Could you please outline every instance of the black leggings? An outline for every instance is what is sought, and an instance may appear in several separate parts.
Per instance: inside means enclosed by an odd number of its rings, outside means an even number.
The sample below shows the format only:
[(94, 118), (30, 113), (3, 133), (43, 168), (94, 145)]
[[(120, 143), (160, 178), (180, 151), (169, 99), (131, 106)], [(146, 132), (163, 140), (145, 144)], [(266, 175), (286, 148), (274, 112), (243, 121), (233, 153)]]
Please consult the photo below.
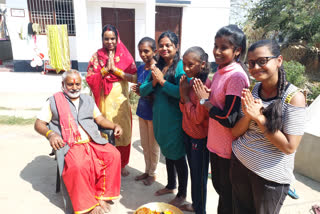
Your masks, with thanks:
[(177, 160), (173, 160), (166, 158), (166, 166), (168, 178), (168, 183), (166, 187), (168, 189), (175, 189), (176, 187), (176, 174), (178, 174), (178, 179), (179, 185), (178, 190), (177, 197), (186, 197), (187, 193), (188, 173), (188, 168), (185, 156), (183, 156), (183, 157)]
[(220, 214), (228, 214), (232, 213), (232, 188), (229, 176), (230, 160), (231, 159), (226, 159), (221, 157), (214, 153), (210, 152), (210, 159), (211, 169), (212, 183), (216, 191), (219, 196), (218, 209), (217, 213)]

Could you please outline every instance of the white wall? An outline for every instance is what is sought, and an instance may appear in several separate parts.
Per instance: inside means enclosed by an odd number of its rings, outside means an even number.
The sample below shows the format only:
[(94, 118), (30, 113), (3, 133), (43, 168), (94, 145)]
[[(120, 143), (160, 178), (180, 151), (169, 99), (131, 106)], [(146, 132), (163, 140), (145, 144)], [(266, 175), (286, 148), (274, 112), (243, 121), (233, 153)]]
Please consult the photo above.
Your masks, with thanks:
[[(101, 7), (124, 8), (135, 9), (135, 39), (136, 47), (140, 39), (145, 36), (154, 37), (155, 25), (155, 0), (146, 0), (146, 2), (132, 0), (133, 3), (128, 3), (115, 1), (111, 2), (105, 1), (81, 0), (74, 0), (76, 24), (76, 36), (70, 36), (69, 39), (71, 60), (77, 60), (80, 62), (88, 62), (94, 52), (102, 46), (101, 34), (102, 30), (101, 15)], [(191, 0), (191, 4), (187, 5), (181, 5), (183, 8), (181, 47), (182, 54), (188, 48), (195, 45), (200, 46), (209, 54), (209, 61), (215, 61), (212, 53), (214, 41), (214, 36), (218, 29), (225, 25), (229, 24), (229, 18), (230, 0)], [(21, 26), (24, 30), (26, 36), (29, 20), (29, 16), (27, 8), (27, 0), (11, 0), (7, 2), (8, 11), (12, 8), (25, 9), (25, 17), (11, 17), (10, 11), (8, 14), (8, 27), (12, 43), (13, 55), (14, 60), (21, 60), (32, 59), (34, 52), (34, 45), (33, 41), (28, 39), (22, 40), (19, 37)], [(47, 53), (47, 43), (46, 36), (40, 35), (37, 39), (37, 45), (41, 52), (45, 54), (45, 58), (48, 58)], [(136, 61), (141, 61), (137, 48), (136, 49)], [(171, 5), (172, 6), (180, 6), (178, 5)], [(168, 4), (165, 6), (171, 6)]]
[[(87, 10), (88, 18), (87, 16), (88, 24), (88, 43), (82, 45), (86, 45), (86, 52), (81, 54), (83, 55), (78, 57), (79, 61), (86, 62), (91, 58), (92, 54), (102, 47), (102, 42), (101, 35), (102, 31), (101, 10), (102, 7), (116, 8), (120, 8), (135, 9), (135, 46), (136, 48), (140, 39), (145, 36), (148, 29), (146, 29), (145, 10), (145, 4), (121, 3), (117, 3), (103, 2), (101, 1), (97, 2), (87, 1)], [(136, 60), (141, 61), (137, 47), (135, 50)], [(81, 31), (77, 25), (77, 33)], [(82, 60), (87, 59), (84, 61)], [(154, 38), (154, 32), (153, 35)], [(121, 40), (121, 34), (120, 37)], [(152, 28), (151, 30), (152, 33)]]
[[(27, 35), (27, 28), (29, 21), (30, 23), (27, 2), (27, 0), (11, 0), (6, 2), (7, 11), (7, 24), (10, 38), (12, 47), (13, 57), (14, 60), (31, 60), (34, 55), (34, 50), (35, 46), (34, 41), (31, 37)], [(37, 41), (36, 45), (40, 52), (44, 54), (46, 59), (48, 59), (47, 39), (46, 35), (37, 35)], [(76, 45), (76, 37), (73, 36), (69, 36), (70, 56), (71, 60), (77, 60)], [(20, 9), (24, 9), (25, 13), (25, 17), (11, 17), (11, 8)], [(22, 28), (24, 39), (21, 39), (19, 35)]]
[(190, 47), (195, 46), (199, 46), (203, 48), (209, 56), (209, 61), (215, 61), (213, 55), (214, 38), (217, 31), (222, 27), (229, 24), (229, 18), (230, 0), (192, 0), (191, 5), (183, 8), (182, 30), (181, 47), (181, 55)]

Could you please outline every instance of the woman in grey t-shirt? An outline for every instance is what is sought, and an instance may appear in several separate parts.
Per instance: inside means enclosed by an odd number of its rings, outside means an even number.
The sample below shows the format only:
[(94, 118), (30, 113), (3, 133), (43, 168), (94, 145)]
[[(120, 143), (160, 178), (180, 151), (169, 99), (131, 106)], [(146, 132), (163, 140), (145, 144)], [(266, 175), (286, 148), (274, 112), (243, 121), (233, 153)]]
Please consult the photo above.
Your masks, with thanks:
[(280, 47), (274, 40), (261, 40), (251, 45), (248, 51), (248, 62), (250, 74), (259, 82), (253, 88), (251, 92), (247, 89), (243, 90), (241, 99), (242, 103), (242, 117), (235, 126), (232, 131), (233, 136), (238, 137), (234, 142), (232, 147), (233, 153), (230, 169), (230, 175), (232, 187), (234, 213), (260, 213), (278, 213), (288, 192), (289, 186), (294, 179), (293, 170), (295, 152), (301, 140), (303, 134), (305, 118), (305, 96), (299, 91), (297, 87), (287, 82), (285, 72), (282, 66), (283, 59), (280, 53)]

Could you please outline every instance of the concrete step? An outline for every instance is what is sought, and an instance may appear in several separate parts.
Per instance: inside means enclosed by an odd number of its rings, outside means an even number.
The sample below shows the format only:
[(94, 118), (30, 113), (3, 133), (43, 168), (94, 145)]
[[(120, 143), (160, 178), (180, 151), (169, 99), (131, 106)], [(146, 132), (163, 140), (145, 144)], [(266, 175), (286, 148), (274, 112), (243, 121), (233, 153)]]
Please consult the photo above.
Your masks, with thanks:
[(9, 67), (1, 65), (0, 68), (0, 72), (13, 72), (13, 66), (11, 67)]

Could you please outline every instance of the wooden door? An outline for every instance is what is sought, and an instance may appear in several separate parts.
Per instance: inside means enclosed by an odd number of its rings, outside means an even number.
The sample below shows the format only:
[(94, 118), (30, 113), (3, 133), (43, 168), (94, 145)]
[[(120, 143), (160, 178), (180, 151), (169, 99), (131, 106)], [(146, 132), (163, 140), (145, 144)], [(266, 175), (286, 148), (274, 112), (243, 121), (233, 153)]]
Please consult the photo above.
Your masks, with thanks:
[(135, 10), (133, 9), (108, 8), (102, 8), (101, 10), (102, 22), (102, 27), (106, 25), (107, 24), (112, 24), (118, 29), (121, 41), (123, 42), (135, 60)]
[(182, 8), (180, 7), (174, 7), (156, 6), (156, 20), (155, 35), (155, 39), (158, 43), (158, 39), (162, 32), (167, 31), (169, 30), (173, 32), (178, 36), (179, 40), (179, 46), (181, 43), (181, 30), (182, 12)]

